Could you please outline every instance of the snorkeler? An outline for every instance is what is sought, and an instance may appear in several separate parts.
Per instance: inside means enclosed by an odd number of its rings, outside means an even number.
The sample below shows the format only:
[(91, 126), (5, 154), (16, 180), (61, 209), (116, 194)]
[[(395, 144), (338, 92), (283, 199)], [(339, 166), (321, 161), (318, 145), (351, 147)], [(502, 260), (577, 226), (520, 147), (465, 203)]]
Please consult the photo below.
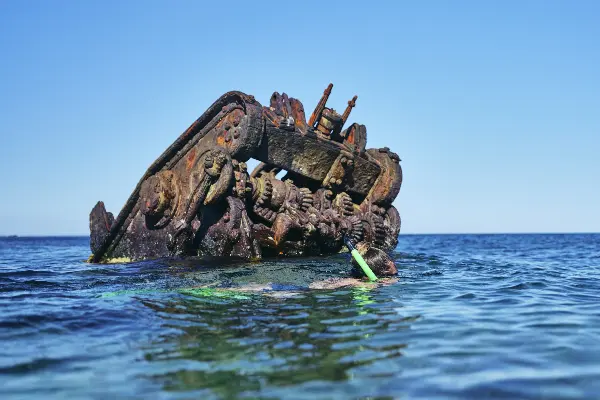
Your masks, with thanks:
[(350, 276), (344, 277), (336, 277), (315, 281), (306, 286), (299, 286), (292, 284), (271, 283), (265, 284), (253, 283), (232, 287), (222, 287), (220, 283), (216, 282), (206, 285), (197, 286), (189, 288), (156, 290), (157, 289), (124, 291), (105, 293), (104, 296), (111, 297), (115, 295), (156, 292), (177, 292), (197, 296), (235, 296), (235, 292), (248, 293), (261, 293), (271, 297), (284, 297), (293, 296), (305, 290), (326, 290), (355, 287), (368, 289), (392, 284), (398, 281), (397, 275), (398, 271), (393, 259), (384, 251), (361, 242), (354, 247), (367, 264), (378, 279), (374, 282), (369, 278), (356, 260), (352, 259), (353, 268), (350, 272)]
[[(377, 283), (382, 285), (393, 283), (397, 281), (395, 277), (398, 272), (397, 268), (393, 260), (387, 253), (380, 249), (370, 246), (368, 243), (360, 242), (355, 247), (358, 252), (370, 268), (373, 273), (379, 278)], [(352, 277), (344, 278), (332, 278), (321, 281), (312, 282), (309, 286), (310, 289), (333, 289), (342, 287), (359, 286), (368, 286), (374, 284), (367, 276), (355, 258), (352, 258), (352, 262), (353, 268), (351, 272)]]
[[(393, 260), (387, 253), (364, 242), (360, 242), (355, 247), (358, 252), (369, 266), (371, 270), (379, 279), (375, 282), (371, 281), (357, 262), (353, 257), (352, 262), (353, 267), (349, 277), (337, 277), (313, 282), (308, 285), (308, 289), (335, 289), (345, 287), (371, 287), (381, 285), (387, 285), (397, 282), (396, 276), (398, 272), (397, 268)], [(231, 290), (245, 292), (262, 292), (283, 294), (281, 288), (285, 292), (291, 293), (297, 290), (293, 289), (306, 290), (306, 288), (293, 287), (293, 285), (272, 284), (251, 284), (228, 289)]]

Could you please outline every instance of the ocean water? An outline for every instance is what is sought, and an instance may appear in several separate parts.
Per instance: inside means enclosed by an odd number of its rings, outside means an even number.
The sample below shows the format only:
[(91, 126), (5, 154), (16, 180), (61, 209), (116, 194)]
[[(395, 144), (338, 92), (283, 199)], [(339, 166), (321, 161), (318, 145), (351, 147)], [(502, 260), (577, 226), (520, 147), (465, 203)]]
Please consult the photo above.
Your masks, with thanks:
[[(256, 264), (195, 260), (160, 260), (122, 265), (90, 265), (83, 262), (89, 254), (88, 238), (0, 238), (0, 399), (108, 398), (299, 399), (398, 398), (447, 399), (458, 398), (551, 399), (600, 398), (600, 234), (559, 235), (402, 235), (394, 255), (400, 270), (398, 283), (369, 289), (306, 290), (311, 281), (346, 275), (349, 269), (348, 254), (324, 258), (273, 260)], [(212, 284), (231, 287), (273, 282), (277, 291), (249, 293), (231, 291), (179, 290)]]

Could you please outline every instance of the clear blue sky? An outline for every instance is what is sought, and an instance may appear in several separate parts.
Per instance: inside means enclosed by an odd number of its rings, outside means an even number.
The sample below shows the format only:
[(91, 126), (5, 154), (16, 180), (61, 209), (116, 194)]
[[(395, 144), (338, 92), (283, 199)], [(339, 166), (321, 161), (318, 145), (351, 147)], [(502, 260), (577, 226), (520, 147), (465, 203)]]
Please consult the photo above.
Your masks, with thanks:
[(116, 214), (149, 164), (222, 93), (237, 89), (253, 95), (264, 105), (274, 90), (299, 98), (311, 111), (329, 81), (335, 85), (329, 104), (340, 110), (354, 93), (360, 97), (350, 119), (367, 125), (369, 147), (389, 146), (401, 156), (405, 180), (396, 204), (403, 218), (403, 233), (486, 232), (543, 232), (600, 231), (600, 1), (527, 1), (299, 2), (292, 8), (293, 2), (107, 1), (1, 1), (0, 6), (0, 230), (0, 234), (88, 234), (88, 213), (97, 200), (104, 200), (108, 209)]

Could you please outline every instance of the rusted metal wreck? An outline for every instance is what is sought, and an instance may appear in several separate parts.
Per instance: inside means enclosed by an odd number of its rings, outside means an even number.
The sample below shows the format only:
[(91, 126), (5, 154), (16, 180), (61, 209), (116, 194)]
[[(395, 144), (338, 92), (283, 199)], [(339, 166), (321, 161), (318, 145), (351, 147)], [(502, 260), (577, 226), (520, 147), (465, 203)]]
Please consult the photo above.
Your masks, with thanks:
[[(92, 262), (131, 261), (149, 258), (177, 256), (230, 256), (254, 260), (277, 255), (295, 256), (329, 254), (341, 251), (343, 247), (342, 235), (348, 235), (356, 241), (365, 241), (387, 251), (396, 247), (400, 226), (400, 215), (392, 203), (400, 190), (402, 175), (399, 156), (388, 149), (366, 149), (366, 126), (354, 123), (342, 131), (356, 100), (355, 95), (342, 115), (325, 105), (333, 87), (330, 83), (307, 123), (302, 102), (276, 92), (272, 95), (269, 107), (263, 107), (253, 97), (240, 92), (230, 92), (223, 95), (172, 144), (147, 170), (116, 219), (99, 201), (90, 214)], [(262, 162), (249, 174), (246, 163), (251, 157)], [(286, 174), (281, 180), (276, 177), (283, 169)]]

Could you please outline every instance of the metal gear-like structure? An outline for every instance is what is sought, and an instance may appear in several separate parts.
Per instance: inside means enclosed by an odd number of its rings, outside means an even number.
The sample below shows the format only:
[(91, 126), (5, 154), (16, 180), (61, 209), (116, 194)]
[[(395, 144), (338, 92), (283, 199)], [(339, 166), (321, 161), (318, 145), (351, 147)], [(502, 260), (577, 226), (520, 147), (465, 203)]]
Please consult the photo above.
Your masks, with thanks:
[[(355, 123), (342, 130), (358, 97), (352, 99), (342, 115), (326, 106), (333, 85), (329, 84), (307, 123), (302, 102), (276, 92), (271, 97), (269, 107), (263, 107), (253, 97), (240, 92), (230, 92), (223, 95), (174, 142), (147, 170), (116, 219), (99, 201), (90, 213), (91, 251), (90, 262), (131, 261), (151, 258), (197, 256), (227, 256), (255, 260), (276, 255), (291, 256), (332, 254), (343, 250), (343, 234), (352, 237), (355, 242), (363, 241), (385, 250), (392, 250), (397, 244), (401, 221), (393, 202), (400, 190), (402, 178), (399, 156), (388, 149), (366, 149), (366, 126)], [(246, 163), (251, 157), (261, 162), (250, 174)], [(282, 179), (277, 178), (282, 170), (286, 173)]]

